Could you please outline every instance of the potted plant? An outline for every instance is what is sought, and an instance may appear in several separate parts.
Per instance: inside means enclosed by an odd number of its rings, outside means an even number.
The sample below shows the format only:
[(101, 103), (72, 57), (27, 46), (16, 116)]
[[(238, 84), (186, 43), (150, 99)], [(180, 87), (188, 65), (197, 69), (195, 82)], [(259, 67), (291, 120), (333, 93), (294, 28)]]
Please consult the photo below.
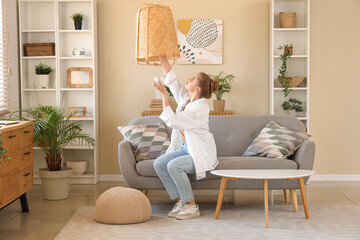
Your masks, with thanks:
[(167, 90), (169, 103), (170, 106), (175, 113), (176, 110), (178, 105), (170, 89), (168, 88), (170, 87), (165, 86), (166, 90)]
[(2, 164), (3, 163), (1, 159), (6, 160), (4, 161), (8, 162), (8, 160), (12, 159), (7, 156), (8, 152), (8, 148), (4, 148), (3, 146), (3, 142), (4, 142), (1, 138), (2, 137), (1, 130), (1, 125), (0, 127), (0, 164)]
[(287, 60), (290, 59), (291, 56), (293, 51), (293, 45), (291, 44), (289, 45), (280, 46), (278, 49), (280, 50), (284, 49), (284, 53), (280, 55), (280, 59), (282, 62), (282, 64), (279, 70), (278, 80), (284, 88), (283, 90), (285, 98), (286, 97), (287, 97), (292, 90), (291, 88), (291, 84), (292, 78), (287, 76)]
[(217, 76), (209, 75), (215, 80), (219, 81), (219, 85), (218, 89), (215, 93), (216, 97), (216, 100), (213, 100), (214, 111), (217, 112), (224, 112), (225, 106), (225, 100), (222, 99), (222, 95), (227, 92), (230, 92), (231, 86), (231, 82), (234, 80), (235, 76), (231, 74), (227, 75), (223, 77), (221, 76), (223, 72), (220, 72)]
[(50, 200), (58, 200), (68, 198), (69, 190), (70, 178), (73, 169), (62, 167), (62, 151), (68, 144), (77, 140), (81, 145), (85, 143), (94, 147), (95, 141), (90, 135), (82, 133), (82, 125), (80, 121), (71, 121), (70, 118), (77, 112), (75, 111), (69, 116), (65, 116), (65, 113), (63, 109), (57, 106), (41, 106), (31, 107), (21, 110), (13, 112), (11, 116), (15, 115), (16, 119), (34, 122), (34, 143), (44, 152), (47, 165), (47, 168), (43, 168), (39, 169), (39, 174), (43, 186), (44, 194), (44, 198)]
[(294, 98), (290, 98), (289, 101), (285, 101), (281, 106), (285, 112), (287, 109), (288, 113), (288, 116), (292, 117), (296, 117), (296, 112), (303, 112), (302, 102)]
[(49, 66), (40, 62), (38, 65), (35, 65), (35, 71), (37, 78), (37, 82), (38, 88), (48, 88), (49, 86), (49, 74), (54, 70)]
[(72, 18), (74, 22), (75, 30), (81, 30), (82, 26), (82, 22), (84, 17), (84, 15), (79, 12), (77, 13), (73, 13), (75, 14), (71, 15), (71, 19)]

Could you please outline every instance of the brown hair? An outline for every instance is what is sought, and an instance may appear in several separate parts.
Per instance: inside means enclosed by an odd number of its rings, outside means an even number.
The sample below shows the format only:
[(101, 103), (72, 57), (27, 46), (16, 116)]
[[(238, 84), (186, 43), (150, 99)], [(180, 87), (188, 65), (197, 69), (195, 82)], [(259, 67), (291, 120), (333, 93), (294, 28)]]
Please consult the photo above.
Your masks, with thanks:
[(200, 93), (200, 97), (203, 97), (208, 99), (211, 98), (213, 92), (216, 92), (219, 86), (219, 81), (212, 79), (208, 74), (201, 72), (198, 75), (197, 81), (198, 85), (201, 89)]

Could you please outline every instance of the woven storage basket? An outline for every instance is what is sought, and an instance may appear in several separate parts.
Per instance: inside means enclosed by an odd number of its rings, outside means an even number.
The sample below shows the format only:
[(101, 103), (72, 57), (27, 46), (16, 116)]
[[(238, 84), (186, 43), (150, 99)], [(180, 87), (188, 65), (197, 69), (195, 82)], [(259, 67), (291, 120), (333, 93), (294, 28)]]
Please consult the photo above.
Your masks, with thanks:
[(174, 60), (180, 57), (175, 29), (175, 26), (172, 13), (169, 7), (159, 5), (147, 4), (146, 7), (139, 8), (137, 17), (136, 32), (136, 61), (139, 63), (145, 63), (153, 65), (157, 65), (160, 60), (159, 56), (166, 56), (168, 60)]
[(281, 12), (279, 13), (280, 19), (280, 28), (295, 28), (296, 18), (296, 12)]
[[(292, 77), (291, 76), (292, 80), (289, 85), (291, 86), (289, 87), (297, 87), (303, 83), (305, 79), (305, 77)], [(276, 83), (275, 81), (275, 87), (283, 87), (279, 79), (278, 78)]]
[(55, 43), (25, 43), (25, 56), (54, 56), (55, 54)]

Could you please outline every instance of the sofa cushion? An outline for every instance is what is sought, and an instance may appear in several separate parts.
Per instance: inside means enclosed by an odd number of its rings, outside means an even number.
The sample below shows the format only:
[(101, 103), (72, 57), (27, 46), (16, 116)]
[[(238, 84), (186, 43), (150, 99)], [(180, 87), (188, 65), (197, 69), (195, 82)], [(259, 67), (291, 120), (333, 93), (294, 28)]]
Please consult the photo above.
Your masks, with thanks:
[(279, 125), (273, 121), (270, 121), (261, 131), (257, 137), (253, 141), (247, 149), (243, 155), (244, 156), (256, 156), (272, 158), (285, 158), (293, 154), (301, 144), (304, 140), (308, 138), (307, 134), (303, 132), (296, 132), (289, 129), (285, 127)]
[(165, 153), (170, 143), (168, 134), (163, 123), (158, 124), (148, 124), (136, 125), (120, 126), (118, 127), (119, 131), (123, 134), (127, 141), (129, 141), (131, 145), (137, 162), (148, 159), (153, 159)]
[[(225, 169), (298, 169), (297, 163), (291, 160), (279, 158), (252, 157), (244, 157), (240, 156), (238, 157), (218, 157), (219, 163), (216, 168), (216, 170)], [(154, 159), (146, 160), (136, 163), (136, 169), (139, 174), (143, 176), (154, 177), (158, 177), (153, 167)], [(200, 181), (221, 178), (208, 172), (206, 178), (200, 180)], [(192, 181), (196, 180), (195, 173), (188, 176)]]

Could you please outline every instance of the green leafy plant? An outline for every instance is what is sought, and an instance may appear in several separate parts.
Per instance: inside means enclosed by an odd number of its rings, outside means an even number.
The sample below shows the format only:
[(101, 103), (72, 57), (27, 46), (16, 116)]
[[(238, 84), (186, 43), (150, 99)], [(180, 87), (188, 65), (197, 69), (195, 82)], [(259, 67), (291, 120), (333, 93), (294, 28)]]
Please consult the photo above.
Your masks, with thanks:
[(295, 110), (297, 112), (303, 112), (302, 102), (294, 98), (291, 98), (287, 101), (283, 102), (284, 103), (280, 106), (284, 109), (282, 110)]
[(1, 160), (2, 159), (4, 159), (7, 163), (9, 159), (10, 160), (12, 158), (7, 157), (8, 152), (8, 148), (4, 148), (3, 146), (3, 142), (4, 142), (1, 138), (2, 136), (1, 131), (0, 129), (0, 164), (4, 163)]
[(35, 65), (35, 73), (38, 75), (47, 75), (49, 74), (54, 70), (49, 66), (40, 62), (38, 65)]
[(74, 13), (74, 14), (70, 16), (73, 20), (75, 23), (82, 23), (84, 16), (82, 13), (78, 12), (79, 13)]
[(82, 133), (82, 125), (80, 121), (73, 121), (69, 119), (78, 113), (77, 111), (73, 111), (70, 116), (66, 116), (64, 110), (57, 106), (42, 106), (42, 105), (35, 107), (31, 107), (13, 112), (10, 117), (14, 115), (16, 119), (27, 121), (34, 121), (34, 143), (38, 145), (45, 154), (46, 163), (50, 171), (61, 171), (62, 154), (62, 150), (70, 143), (76, 140), (78, 140), (81, 145), (85, 143), (92, 146), (95, 146), (95, 140), (88, 134)]
[(218, 89), (215, 93), (217, 100), (221, 100), (222, 99), (222, 95), (227, 92), (230, 92), (231, 88), (231, 82), (234, 80), (235, 76), (231, 74), (227, 75), (223, 77), (221, 76), (223, 72), (218, 73), (220, 74), (213, 76), (215, 75), (210, 75), (213, 79), (219, 81), (219, 85)]
[(277, 49), (282, 50), (284, 49), (284, 53), (280, 55), (280, 59), (282, 62), (282, 64), (279, 70), (278, 80), (282, 85), (284, 87), (283, 92), (284, 92), (284, 96), (287, 97), (292, 90), (290, 85), (292, 80), (292, 78), (287, 76), (287, 60), (290, 59), (291, 55), (290, 49), (294, 47), (293, 46), (292, 44), (288, 45), (281, 46)]
[(168, 87), (164, 85), (168, 94), (169, 97), (173, 97), (173, 95), (169, 87)]

